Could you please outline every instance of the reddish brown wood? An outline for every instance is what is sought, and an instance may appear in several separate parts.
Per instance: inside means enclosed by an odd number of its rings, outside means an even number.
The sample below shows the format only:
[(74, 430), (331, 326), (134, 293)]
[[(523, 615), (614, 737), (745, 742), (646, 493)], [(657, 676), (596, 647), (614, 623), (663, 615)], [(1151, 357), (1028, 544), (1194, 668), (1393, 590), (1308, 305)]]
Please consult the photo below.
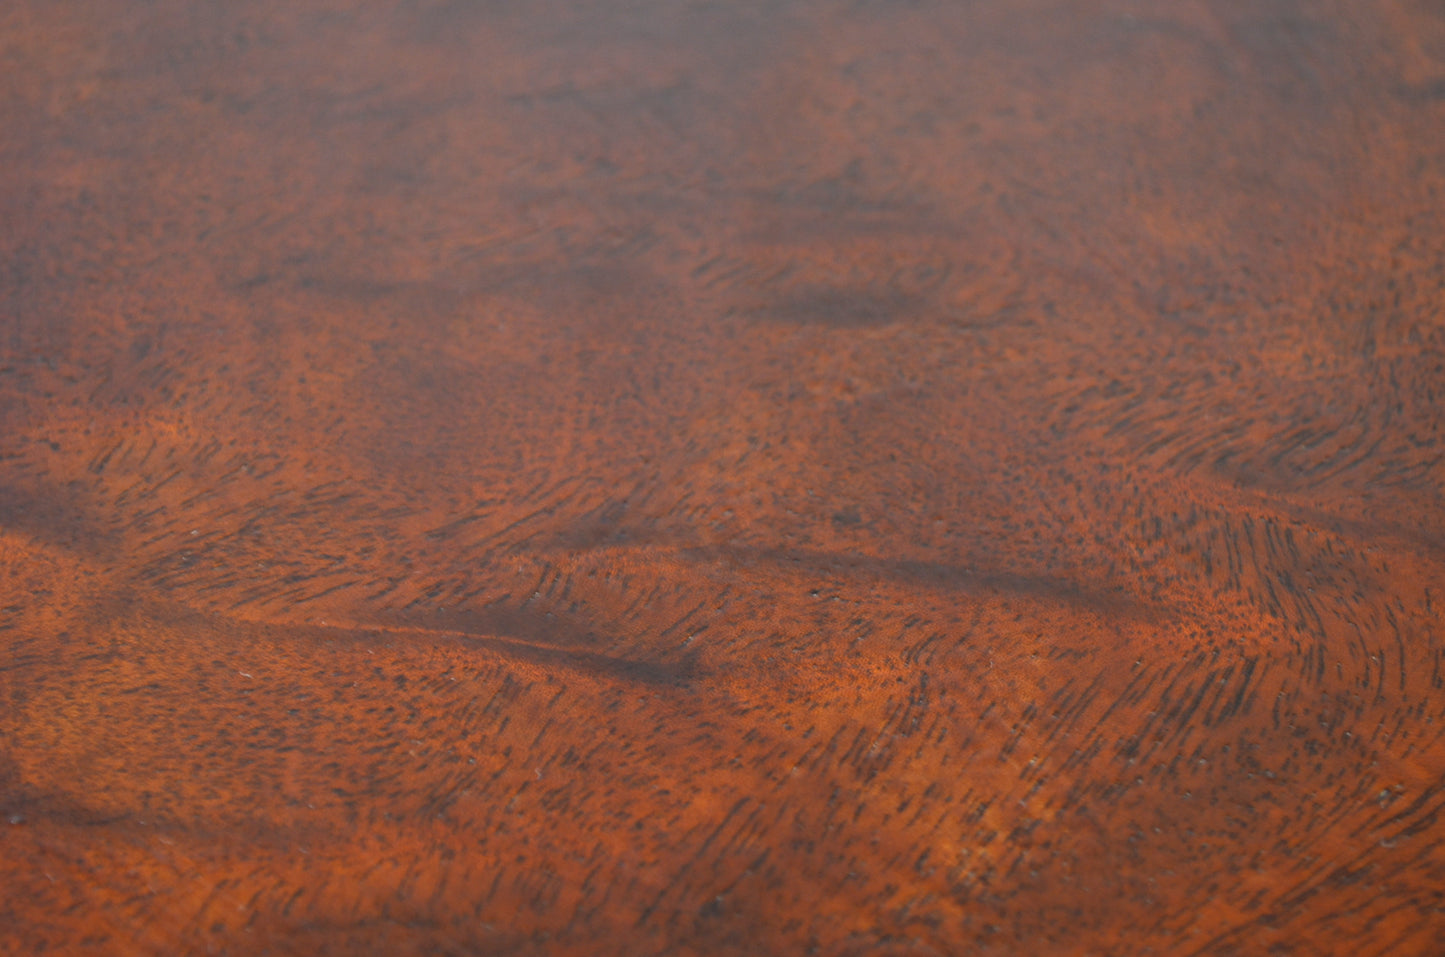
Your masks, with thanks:
[(6, 0), (0, 21), (0, 952), (18, 954), (1441, 954), (1445, 939), (1445, 9), (1435, 0), (837, 2), (254, 0)]

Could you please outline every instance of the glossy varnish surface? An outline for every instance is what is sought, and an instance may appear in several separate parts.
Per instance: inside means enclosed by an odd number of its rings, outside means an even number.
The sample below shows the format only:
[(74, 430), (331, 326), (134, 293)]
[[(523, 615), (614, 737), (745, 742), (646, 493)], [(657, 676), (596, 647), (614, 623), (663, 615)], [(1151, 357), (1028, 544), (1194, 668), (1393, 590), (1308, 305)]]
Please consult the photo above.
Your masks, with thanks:
[(0, 22), (0, 952), (20, 954), (1440, 954), (1445, 928), (1445, 11), (1437, 0), (1124, 2), (475, 2), (6, 0)]

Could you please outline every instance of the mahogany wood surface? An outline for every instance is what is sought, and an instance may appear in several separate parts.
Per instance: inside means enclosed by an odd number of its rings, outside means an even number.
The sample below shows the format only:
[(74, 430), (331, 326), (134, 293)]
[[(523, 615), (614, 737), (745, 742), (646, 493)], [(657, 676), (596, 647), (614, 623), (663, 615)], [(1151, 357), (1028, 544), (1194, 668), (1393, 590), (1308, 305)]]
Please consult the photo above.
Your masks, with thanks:
[(1445, 924), (1445, 7), (1437, 0), (730, 0), (4, 0), (0, 34), (0, 954), (481, 955), (1444, 954)]

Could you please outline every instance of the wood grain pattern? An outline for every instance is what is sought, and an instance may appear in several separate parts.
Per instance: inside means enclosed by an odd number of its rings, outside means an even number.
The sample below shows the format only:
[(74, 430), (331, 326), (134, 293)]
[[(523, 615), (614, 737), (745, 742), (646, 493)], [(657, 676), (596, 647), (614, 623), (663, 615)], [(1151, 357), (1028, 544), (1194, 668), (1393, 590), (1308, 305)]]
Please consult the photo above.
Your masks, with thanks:
[(1349, 954), (1441, 954), (1445, 939), (1445, 8), (1436, 0), (565, 1), (403, 0), (8, 0), (0, 10), (0, 949), (15, 954)]

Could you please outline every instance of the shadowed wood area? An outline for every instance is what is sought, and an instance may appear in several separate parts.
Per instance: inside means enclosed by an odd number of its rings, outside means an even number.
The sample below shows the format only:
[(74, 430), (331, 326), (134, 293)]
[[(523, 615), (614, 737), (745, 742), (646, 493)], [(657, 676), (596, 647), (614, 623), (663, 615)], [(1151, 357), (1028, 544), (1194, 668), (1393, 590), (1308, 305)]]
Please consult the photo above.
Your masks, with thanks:
[(515, 5), (483, 0), (5, 0), (0, 23), (0, 953), (75, 955), (1432, 955), (1445, 946), (1445, 10), (1438, 0), (917, 0), (547, 0)]

